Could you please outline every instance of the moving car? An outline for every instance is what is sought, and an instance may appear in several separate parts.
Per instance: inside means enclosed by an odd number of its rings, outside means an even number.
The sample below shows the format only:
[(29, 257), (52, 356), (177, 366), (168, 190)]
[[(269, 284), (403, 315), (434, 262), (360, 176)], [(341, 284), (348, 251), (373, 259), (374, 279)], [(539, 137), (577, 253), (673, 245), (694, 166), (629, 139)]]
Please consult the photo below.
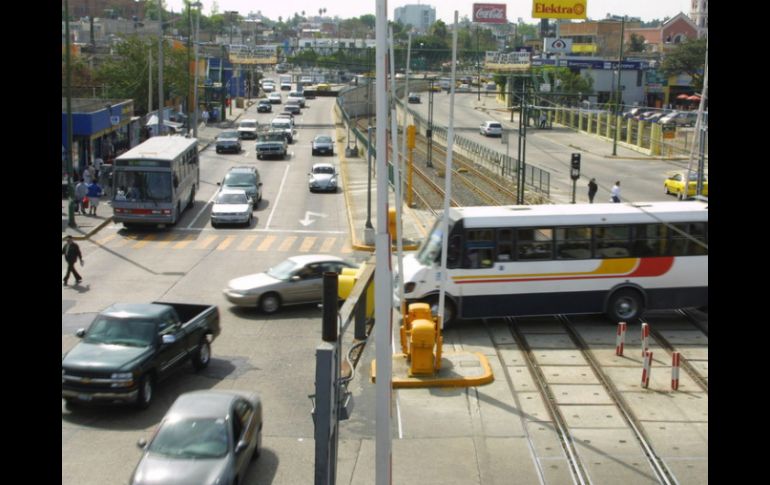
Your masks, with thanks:
[(269, 130), (258, 134), (258, 140), (256, 144), (256, 153), (257, 159), (262, 159), (267, 156), (278, 156), (282, 159), (286, 158), (287, 150), (287, 137), (284, 131)]
[(326, 191), (337, 192), (337, 178), (338, 174), (331, 163), (317, 163), (312, 166), (311, 172), (308, 173), (309, 177), (308, 184), (310, 192), (321, 191)]
[(334, 155), (334, 143), (332, 137), (328, 135), (318, 134), (320, 135), (316, 135), (311, 144), (312, 150), (312, 155), (315, 155), (323, 153), (325, 154)]
[(502, 136), (502, 126), (500, 122), (492, 121), (484, 121), (480, 126), (480, 134), (487, 136)]
[(270, 80), (267, 80), (262, 83), (262, 89), (264, 93), (271, 93), (275, 91), (275, 85), (274, 81)]
[(255, 208), (262, 199), (262, 184), (258, 170), (254, 167), (246, 166), (234, 167), (229, 170), (221, 183), (217, 183), (222, 190), (233, 189), (239, 189), (244, 190), (246, 194), (251, 200)]
[(301, 113), (301, 109), (299, 104), (295, 103), (292, 104), (288, 103), (284, 106), (284, 111), (290, 113), (294, 115), (297, 115)]
[(275, 104), (281, 104), (282, 102), (282, 98), (281, 93), (275, 92), (273, 92), (268, 95), (268, 99), (270, 103)]
[[(695, 196), (696, 192), (698, 176), (697, 172), (689, 172), (689, 182), (686, 196), (685, 193), (684, 181), (687, 177), (688, 172), (676, 172), (669, 174), (668, 178), (664, 181), (664, 190), (665, 194), (672, 194), (677, 196), (679, 200), (682, 200), (689, 197)], [(704, 174), (703, 181), (703, 190), (701, 195), (708, 196), (708, 183), (707, 178)]]
[(305, 108), (305, 104), (306, 100), (302, 92), (298, 91), (293, 91), (288, 94), (287, 99), (287, 103), (291, 103), (298, 104), (301, 108)]
[(252, 212), (254, 208), (252, 200), (247, 196), (245, 191), (241, 189), (222, 189), (217, 194), (213, 203), (210, 217), (212, 227), (216, 227), (220, 224), (243, 224), (250, 226), (252, 219)]
[(413, 93), (409, 93), (408, 98), (408, 103), (414, 104), (418, 104), (421, 103), (420, 95), (417, 93), (411, 92)]
[(471, 91), (470, 86), (469, 84), (460, 84), (455, 90), (456, 93), (468, 93)]
[(257, 393), (245, 391), (217, 390), (187, 392), (177, 398), (161, 421), (149, 443), (141, 438), (137, 444), (144, 452), (130, 479), (130, 485), (183, 484), (228, 484), (243, 483), (251, 461), (260, 455), (262, 443), (263, 415), (261, 400)]
[(272, 104), (269, 100), (265, 99), (259, 101), (257, 108), (257, 112), (272, 112)]
[(293, 141), (294, 131), (294, 127), (293, 118), (275, 117), (271, 122), (271, 129), (284, 132), (288, 143), (291, 144)]
[(241, 139), (257, 139), (257, 134), (258, 122), (254, 119), (245, 119), (240, 121), (238, 125), (237, 131)]
[(226, 299), (237, 306), (256, 307), (269, 314), (277, 311), (282, 306), (318, 302), (322, 302), (323, 288), (323, 272), (341, 273), (343, 268), (357, 268), (357, 264), (336, 256), (316, 254), (295, 256), (289, 258), (263, 273), (252, 274), (230, 280), (223, 292)]
[(232, 130), (228, 130), (220, 133), (216, 138), (216, 142), (215, 149), (217, 153), (229, 152), (240, 153), (242, 148), (241, 145), (238, 131)]

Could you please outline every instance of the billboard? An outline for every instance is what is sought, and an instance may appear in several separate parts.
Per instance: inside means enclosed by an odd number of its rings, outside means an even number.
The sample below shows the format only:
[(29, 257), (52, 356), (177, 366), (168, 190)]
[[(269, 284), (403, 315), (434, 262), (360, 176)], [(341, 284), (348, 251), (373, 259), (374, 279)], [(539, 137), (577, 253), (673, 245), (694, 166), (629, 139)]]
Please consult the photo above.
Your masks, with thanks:
[(533, 0), (532, 18), (559, 19), (587, 19), (587, 0)]
[(228, 59), (232, 64), (277, 64), (277, 46), (273, 45), (258, 46), (232, 45), (230, 47)]
[(486, 23), (507, 23), (506, 12), (506, 4), (473, 3), (473, 22)]
[(513, 52), (487, 51), (484, 65), (485, 69), (497, 71), (516, 71), (529, 69), (531, 64), (531, 52)]

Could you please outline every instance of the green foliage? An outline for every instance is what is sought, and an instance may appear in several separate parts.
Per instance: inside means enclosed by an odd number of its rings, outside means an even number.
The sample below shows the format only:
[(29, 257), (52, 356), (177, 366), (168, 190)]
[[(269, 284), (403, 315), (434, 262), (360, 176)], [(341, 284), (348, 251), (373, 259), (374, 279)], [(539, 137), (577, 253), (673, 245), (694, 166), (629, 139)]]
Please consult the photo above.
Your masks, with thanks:
[(684, 73), (690, 75), (693, 79), (692, 83), (696, 91), (702, 91), (705, 62), (707, 51), (707, 43), (705, 38), (701, 39), (689, 40), (680, 44), (675, 48), (667, 53), (661, 64), (660, 70), (667, 77), (674, 76)]
[(630, 40), (627, 48), (629, 52), (642, 53), (645, 49), (645, 40), (643, 36), (633, 33), (630, 36)]

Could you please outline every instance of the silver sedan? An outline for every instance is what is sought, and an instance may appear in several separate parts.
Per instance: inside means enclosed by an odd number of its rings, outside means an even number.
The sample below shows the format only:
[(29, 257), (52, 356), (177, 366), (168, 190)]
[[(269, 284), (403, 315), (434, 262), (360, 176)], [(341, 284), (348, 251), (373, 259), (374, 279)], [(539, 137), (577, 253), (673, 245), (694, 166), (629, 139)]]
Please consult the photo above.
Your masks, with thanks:
[(266, 313), (274, 313), (282, 306), (317, 302), (321, 302), (323, 297), (323, 272), (330, 272), (341, 273), (343, 268), (357, 268), (356, 264), (336, 256), (315, 254), (311, 255), (292, 256), (265, 272), (245, 276), (231, 280), (223, 291), (224, 295), (228, 301), (238, 306), (257, 307)]
[(133, 473), (130, 481), (131, 485), (179, 485), (220, 483), (225, 484), (240, 483), (245, 476), (251, 460), (260, 455), (263, 423), (261, 401), (257, 393), (218, 390), (214, 391), (197, 391), (184, 394), (177, 398), (161, 422), (149, 443), (142, 439), (137, 444), (145, 451)]

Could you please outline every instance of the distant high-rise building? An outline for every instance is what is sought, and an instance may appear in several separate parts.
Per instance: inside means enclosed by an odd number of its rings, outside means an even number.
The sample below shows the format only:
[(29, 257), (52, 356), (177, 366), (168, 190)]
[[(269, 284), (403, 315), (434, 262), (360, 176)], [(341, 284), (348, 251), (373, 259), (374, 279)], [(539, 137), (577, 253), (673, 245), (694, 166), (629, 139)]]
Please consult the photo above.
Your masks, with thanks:
[(404, 5), (406, 6), (395, 8), (394, 14), (394, 20), (406, 26), (408, 24), (421, 33), (426, 33), (428, 29), (436, 20), (435, 7), (427, 5)]
[(698, 30), (698, 37), (700, 38), (706, 35), (708, 30), (708, 0), (691, 0), (691, 10), (690, 17), (695, 24)]

